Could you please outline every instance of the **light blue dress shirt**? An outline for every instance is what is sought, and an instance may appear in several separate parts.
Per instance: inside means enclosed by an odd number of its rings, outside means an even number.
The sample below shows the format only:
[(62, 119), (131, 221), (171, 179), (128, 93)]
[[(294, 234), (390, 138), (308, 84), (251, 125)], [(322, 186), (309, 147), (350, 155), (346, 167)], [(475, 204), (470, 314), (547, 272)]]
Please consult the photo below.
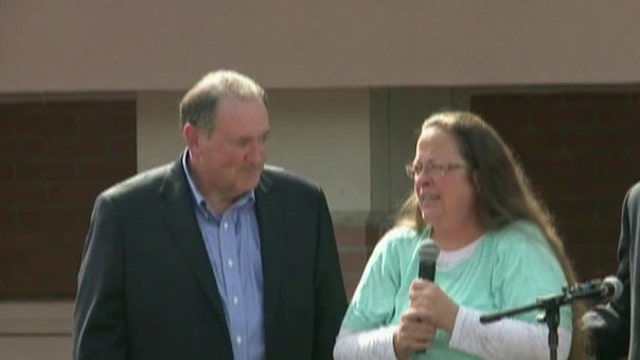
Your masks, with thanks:
[(235, 360), (253, 360), (264, 359), (263, 276), (258, 225), (254, 205), (256, 196), (252, 190), (243, 195), (221, 214), (216, 214), (209, 206), (190, 175), (188, 161), (189, 151), (185, 150), (182, 156), (182, 164), (195, 200), (195, 211), (198, 224), (203, 237), (210, 262), (214, 272), (218, 290), (222, 299)]

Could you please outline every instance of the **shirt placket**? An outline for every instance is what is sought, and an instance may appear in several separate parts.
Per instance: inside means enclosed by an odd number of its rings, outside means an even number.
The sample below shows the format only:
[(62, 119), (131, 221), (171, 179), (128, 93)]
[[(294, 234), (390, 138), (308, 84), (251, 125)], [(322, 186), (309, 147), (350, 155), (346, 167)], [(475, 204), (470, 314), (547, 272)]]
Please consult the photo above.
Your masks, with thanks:
[(239, 251), (238, 245), (240, 240), (238, 235), (235, 230), (235, 223), (237, 220), (237, 211), (230, 211), (221, 217), (219, 232), (222, 266), (226, 282), (226, 295), (230, 326), (232, 344), (235, 351), (234, 352), (238, 359), (246, 359), (247, 355), (246, 350), (247, 332), (244, 312), (238, 310), (243, 300), (242, 295), (242, 284), (240, 276), (240, 271), (238, 255)]

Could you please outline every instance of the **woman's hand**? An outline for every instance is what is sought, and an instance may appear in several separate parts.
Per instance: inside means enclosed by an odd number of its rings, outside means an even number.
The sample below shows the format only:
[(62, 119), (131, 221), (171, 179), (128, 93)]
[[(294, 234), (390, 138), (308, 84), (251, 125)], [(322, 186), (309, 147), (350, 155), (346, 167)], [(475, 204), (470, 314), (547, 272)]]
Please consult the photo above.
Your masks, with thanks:
[(397, 359), (402, 360), (409, 359), (414, 352), (426, 350), (430, 345), (435, 333), (435, 329), (426, 310), (421, 309), (410, 308), (404, 312), (400, 319), (400, 324), (393, 337), (393, 343), (394, 349)]
[(430, 281), (422, 279), (415, 279), (411, 285), (409, 295), (411, 308), (426, 314), (436, 328), (439, 328), (451, 333), (453, 329), (458, 310), (458, 305), (453, 302), (437, 285)]

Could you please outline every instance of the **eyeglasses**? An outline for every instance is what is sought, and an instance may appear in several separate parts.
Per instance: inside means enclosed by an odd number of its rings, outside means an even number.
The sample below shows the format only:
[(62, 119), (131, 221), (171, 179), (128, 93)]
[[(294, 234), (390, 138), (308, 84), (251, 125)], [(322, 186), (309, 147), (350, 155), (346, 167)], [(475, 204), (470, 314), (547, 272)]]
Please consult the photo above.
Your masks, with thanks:
[(459, 163), (435, 164), (431, 163), (426, 165), (419, 163), (415, 163), (413, 164), (408, 164), (405, 166), (405, 170), (409, 178), (414, 179), (419, 176), (423, 174), (427, 176), (438, 177), (443, 175), (449, 172), (467, 168), (467, 164)]

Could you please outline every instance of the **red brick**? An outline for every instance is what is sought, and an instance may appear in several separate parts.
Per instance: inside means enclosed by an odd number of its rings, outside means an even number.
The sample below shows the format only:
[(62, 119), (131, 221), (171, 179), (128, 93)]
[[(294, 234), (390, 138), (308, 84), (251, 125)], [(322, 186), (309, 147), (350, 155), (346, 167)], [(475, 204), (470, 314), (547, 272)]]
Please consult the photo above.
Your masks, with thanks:
[[(547, 197), (552, 197), (563, 196), (570, 193), (576, 186), (581, 186), (580, 179), (589, 177), (594, 178), (599, 178), (599, 165), (597, 159), (593, 157), (582, 155), (575, 156), (558, 154), (558, 155), (550, 155), (545, 158), (537, 158), (526, 162), (526, 169), (533, 186), (536, 189), (540, 189), (543, 194)], [(578, 183), (573, 181), (578, 179)]]
[(527, 125), (531, 122), (529, 112), (523, 110), (517, 107), (505, 106), (505, 107), (494, 109), (485, 109), (481, 116), (484, 120), (492, 126), (500, 135), (504, 137), (506, 131), (516, 128), (527, 130), (531, 128)]
[(640, 104), (636, 103), (634, 104), (630, 104), (607, 106), (599, 106), (593, 110), (600, 122), (602, 128), (627, 128), (628, 130), (635, 129), (637, 134), (640, 127)]
[(69, 269), (65, 268), (59, 269), (57, 271), (49, 273), (48, 278), (49, 290), (44, 294), (42, 296), (58, 298), (71, 298), (75, 297), (77, 284), (76, 279), (77, 279), (78, 269), (74, 268)]
[(10, 162), (0, 162), (0, 181), (13, 181), (14, 179), (14, 164)]
[[(78, 214), (79, 221), (78, 226), (86, 228), (89, 220), (95, 198), (95, 197), (89, 202), (85, 201), (73, 202), (64, 202), (62, 201), (50, 202), (46, 205), (45, 209), (52, 213), (63, 212), (61, 213), (69, 212), (73, 212)], [(33, 210), (29, 208), (21, 207), (16, 206), (16, 211), (27, 210)], [(98, 191), (102, 190), (101, 187)]]
[[(76, 276), (91, 209), (96, 195), (113, 180), (95, 173), (102, 171), (114, 172), (135, 171), (135, 101), (118, 101), (31, 102), (8, 106), (0, 105), (0, 297), (29, 297), (73, 296)], [(88, 160), (103, 161), (90, 171), (97, 177), (95, 181), (77, 180), (76, 165)], [(101, 126), (87, 133), (87, 127), (79, 128), (79, 123)], [(109, 137), (105, 133), (127, 130), (125, 134)], [(113, 166), (103, 160), (115, 157), (120, 158)], [(107, 122), (95, 122), (101, 119)]]
[(368, 257), (368, 253), (365, 247), (361, 249), (357, 249), (349, 250), (339, 249), (339, 255), (341, 267), (343, 273), (362, 272), (367, 261)]
[(66, 245), (57, 241), (47, 252), (46, 256), (52, 260), (46, 263), (50, 265), (50, 270), (54, 271), (57, 269), (70, 269), (76, 272), (80, 261), (84, 243), (80, 242), (75, 246), (70, 247), (68, 246), (59, 246), (61, 245)]
[(556, 217), (557, 227), (565, 239), (569, 256), (574, 259), (580, 275), (600, 276), (615, 271), (615, 262), (610, 259), (615, 250), (619, 229), (620, 206), (625, 190), (640, 177), (640, 154), (637, 137), (640, 132), (640, 99), (637, 93), (571, 93), (567, 94), (517, 94), (473, 96), (471, 103), (473, 111), (479, 110), (499, 131), (521, 159), (536, 189), (548, 200), (548, 205)]
[(610, 248), (606, 250), (601, 248), (591, 248), (582, 246), (583, 247), (575, 247), (572, 251), (574, 263), (575, 268), (580, 269), (579, 274), (582, 279), (600, 278), (609, 274), (614, 274), (617, 268), (617, 261), (614, 248)]
[(78, 163), (78, 171), (79, 177), (83, 180), (104, 180), (109, 179), (116, 181), (136, 174), (135, 161), (127, 160), (111, 159), (113, 160), (100, 160), (89, 162)]
[(62, 248), (53, 246), (44, 256), (44, 258), (40, 259), (38, 268), (44, 271), (44, 275), (49, 286), (48, 293), (51, 296), (73, 296), (75, 292), (76, 282), (81, 256), (81, 248)]
[(83, 204), (87, 206), (92, 205), (94, 200), (102, 189), (101, 185), (94, 183), (77, 181), (78, 182), (50, 183), (50, 200), (51, 204), (59, 204), (72, 205)]
[(101, 114), (95, 114), (82, 118), (79, 123), (81, 132), (89, 134), (103, 134), (107, 135), (120, 134), (128, 134), (135, 133), (136, 127), (136, 119), (135, 108), (132, 113), (127, 115)]
[[(59, 261), (54, 249), (47, 247), (32, 248), (25, 256), (24, 261), (19, 266), (19, 271), (24, 272), (24, 276), (14, 277), (13, 281), (28, 281), (31, 286), (14, 289), (16, 292), (20, 292), (22, 296), (37, 297), (42, 297), (51, 294), (50, 282), (53, 264)], [(64, 266), (66, 259), (62, 259), (59, 266)]]
[(15, 135), (30, 135), (39, 134), (47, 136), (56, 135), (75, 133), (77, 129), (76, 120), (73, 115), (67, 114), (55, 114), (57, 113), (45, 109), (42, 113), (16, 114), (14, 115), (15, 127)]
[[(599, 170), (603, 176), (611, 177), (611, 175), (617, 174), (623, 178), (630, 175), (631, 181), (640, 179), (640, 139), (639, 141), (638, 152), (630, 153), (606, 152), (599, 160)], [(614, 179), (610, 179), (609, 181), (614, 181)]]
[(2, 274), (0, 277), (0, 298), (36, 299), (39, 298), (50, 298), (47, 281), (37, 272), (30, 271), (30, 272), (21, 271), (21, 269), (16, 269), (14, 270), (7, 270), (11, 273)]
[(2, 108), (0, 105), (0, 136), (10, 136), (14, 135), (14, 122), (10, 119), (8, 114), (2, 110)]
[(50, 144), (49, 151), (47, 155), (51, 158), (63, 158), (76, 157), (80, 158), (103, 157), (107, 155), (105, 141), (99, 137), (84, 137), (68, 137), (55, 137), (50, 140)]
[[(620, 205), (622, 200), (616, 200), (619, 198), (619, 194), (624, 193), (626, 189), (628, 189), (629, 185), (638, 180), (638, 178), (633, 179), (626, 177), (620, 176), (604, 181), (598, 181), (597, 179), (589, 180), (580, 179), (580, 185), (575, 187), (575, 189), (570, 193), (576, 198), (586, 198), (597, 201), (598, 206), (597, 211), (608, 202), (613, 205)], [(571, 180), (577, 183), (577, 180), (573, 179)]]
[(43, 155), (46, 149), (46, 139), (43, 137), (23, 137), (19, 138), (2, 136), (4, 137), (0, 137), (0, 159), (16, 160), (17, 159), (28, 159)]
[(18, 251), (29, 251), (35, 248), (41, 247), (47, 243), (48, 239), (47, 235), (42, 231), (32, 228), (19, 228), (13, 227), (9, 229), (0, 230), (0, 252), (3, 253)]
[(20, 252), (4, 253), (0, 252), (0, 261), (3, 271), (0, 271), (0, 298), (31, 298), (45, 295), (48, 291), (47, 280), (40, 269), (31, 267), (25, 265), (27, 261), (31, 256), (31, 252)]
[(535, 129), (517, 128), (509, 131), (504, 131), (503, 138), (508, 145), (514, 150), (516, 154), (527, 154), (531, 156), (543, 154), (553, 154), (564, 151), (566, 147), (566, 136), (564, 132), (561, 128), (545, 129)]
[(583, 226), (590, 226), (595, 223), (596, 223), (599, 217), (598, 202), (594, 199), (589, 198), (580, 200), (572, 198), (567, 200), (556, 202), (553, 208), (550, 208), (559, 224), (564, 225), (573, 222), (584, 224)]
[(573, 176), (569, 174), (566, 179), (567, 183), (571, 186), (567, 193), (572, 199), (587, 199), (591, 200), (602, 199), (607, 199), (610, 195), (610, 189), (606, 188), (606, 186), (599, 177), (593, 177)]
[(581, 129), (585, 127), (590, 127), (597, 123), (597, 119), (588, 110), (568, 104), (561, 104), (551, 107), (546, 107), (533, 103), (528, 110), (532, 115), (530, 126), (538, 128), (552, 128), (575, 129)]
[(17, 210), (17, 214), (16, 221), (17, 225), (22, 227), (31, 226), (51, 233), (55, 230), (64, 232), (77, 231), (81, 228), (82, 221), (85, 216), (77, 211), (61, 210), (50, 210), (44, 207), (40, 207), (38, 208)]
[(123, 158), (132, 159), (134, 164), (135, 164), (137, 153), (136, 154), (137, 149), (136, 136), (135, 132), (130, 133), (132, 134), (114, 136), (107, 139), (108, 152), (110, 157), (119, 158)]
[(51, 240), (51, 245), (56, 248), (68, 249), (64, 251), (70, 251), (79, 256), (83, 248), (85, 240), (86, 235), (88, 230), (88, 226), (87, 226), (76, 229), (75, 231), (62, 231), (55, 235)]
[(575, 130), (569, 133), (567, 137), (567, 146), (570, 151), (575, 153), (577, 151), (584, 153), (586, 149), (591, 149), (592, 154), (600, 154), (604, 149), (602, 145), (606, 144), (607, 148), (616, 147), (618, 143), (624, 137), (616, 136), (619, 135), (611, 130), (595, 129), (584, 129), (582, 130)]
[(82, 245), (78, 246), (70, 247), (54, 246), (61, 244), (57, 243), (45, 251), (43, 251), (42, 256), (47, 259), (38, 259), (39, 265), (43, 269), (53, 272), (59, 269), (64, 269), (76, 271), (81, 259)]
[[(15, 225), (16, 220), (15, 211), (12, 209), (0, 209), (0, 229), (8, 229), (13, 228)], [(2, 236), (1, 234), (0, 237)]]
[(334, 230), (336, 238), (336, 241), (339, 247), (350, 246), (362, 246), (366, 245), (366, 228), (363, 226), (353, 226), (335, 225)]
[[(3, 241), (2, 233), (0, 233), (0, 263), (6, 271), (0, 271), (0, 275), (6, 273), (10, 270), (16, 269), (23, 268), (30, 251), (29, 249), (21, 248), (14, 246)], [(1, 285), (0, 289), (2, 289)]]
[(19, 163), (16, 164), (16, 180), (19, 181), (43, 180), (60, 179), (74, 179), (76, 176), (75, 167), (73, 163), (63, 160), (43, 160), (41, 161), (35, 161)]
[(352, 273), (346, 274), (343, 270), (344, 276), (343, 275), (345, 287), (345, 291), (349, 300), (351, 300), (352, 297), (355, 290), (356, 289), (361, 277), (361, 273)]
[(42, 183), (11, 183), (0, 186), (0, 204), (16, 204), (20, 203), (35, 204), (41, 203), (47, 200), (47, 185)]

